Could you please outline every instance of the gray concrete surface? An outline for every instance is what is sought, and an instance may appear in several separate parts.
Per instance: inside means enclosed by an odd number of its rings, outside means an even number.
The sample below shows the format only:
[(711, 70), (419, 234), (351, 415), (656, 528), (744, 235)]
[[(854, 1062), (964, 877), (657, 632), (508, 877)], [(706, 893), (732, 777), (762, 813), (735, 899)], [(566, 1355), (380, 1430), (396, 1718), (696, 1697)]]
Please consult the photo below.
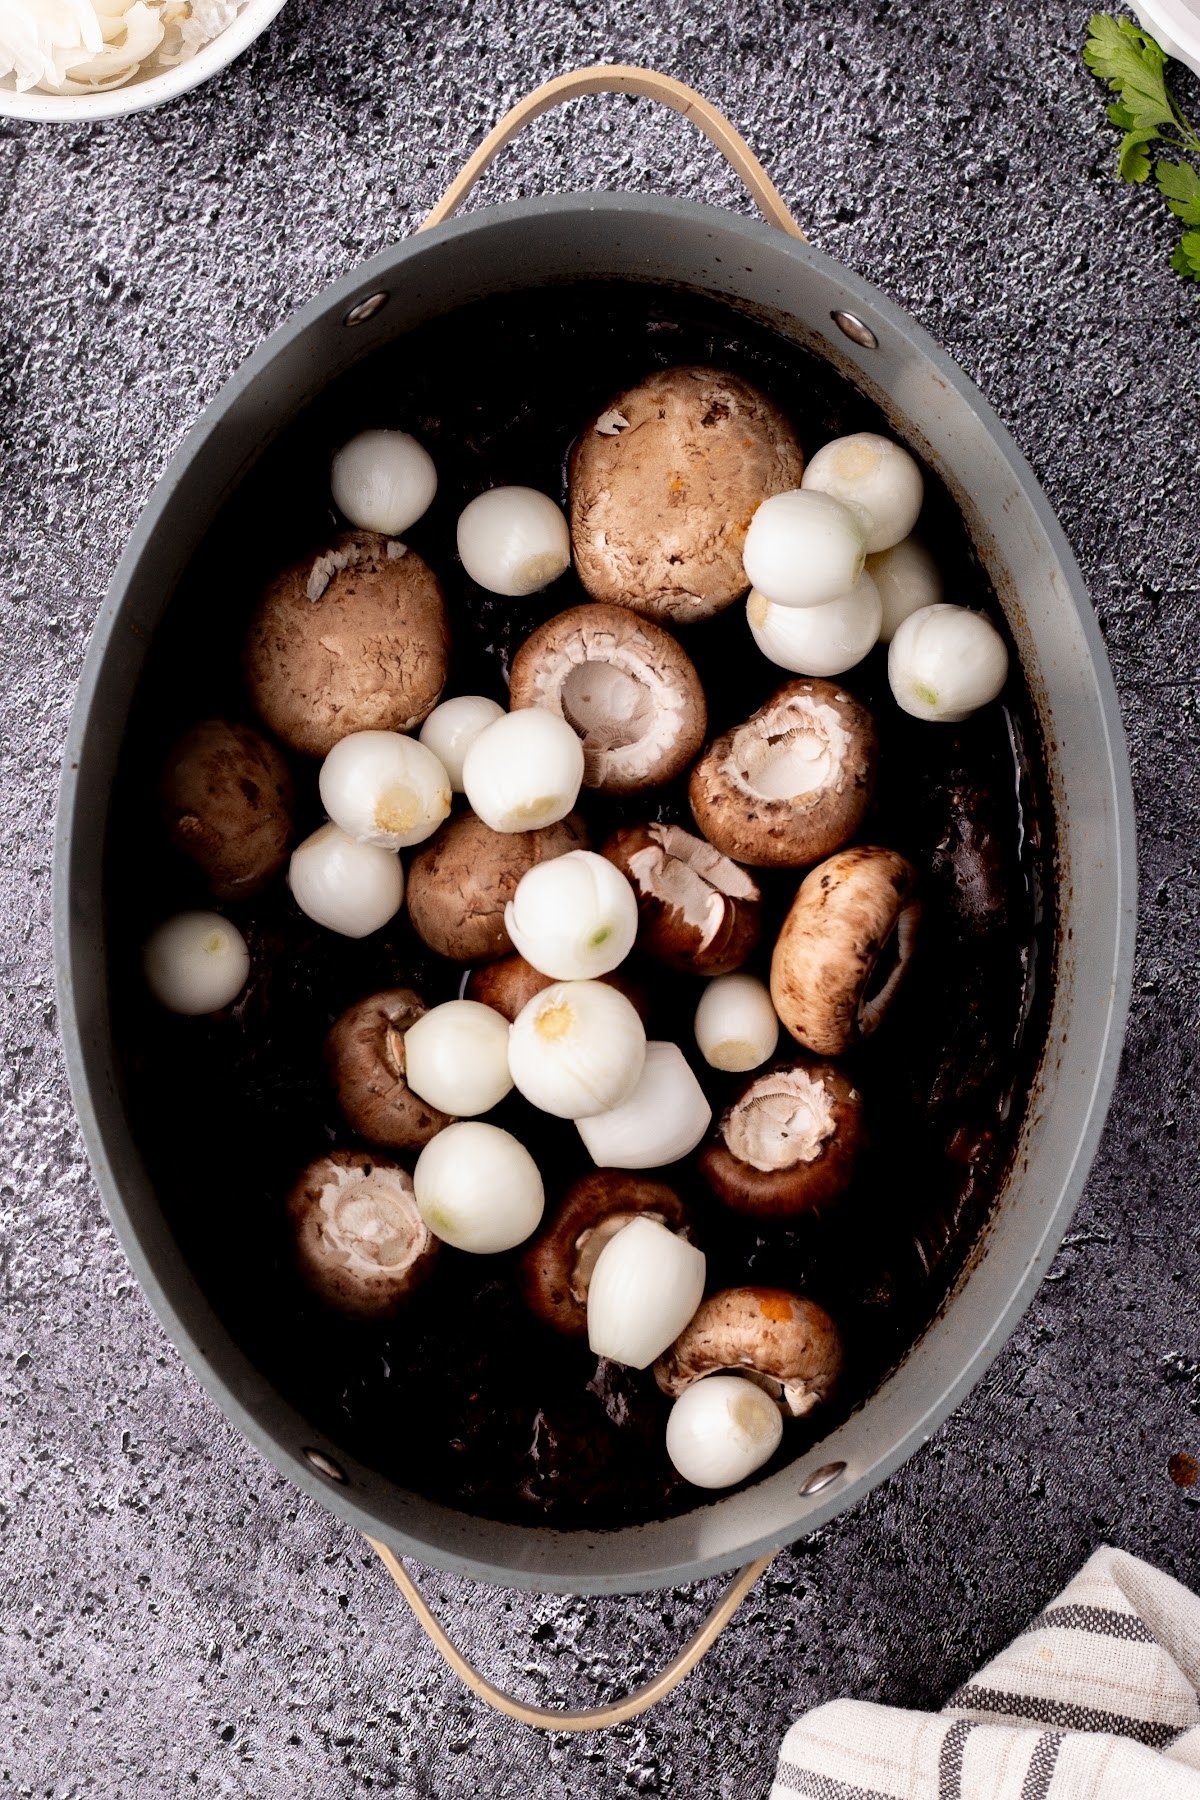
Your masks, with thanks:
[[(813, 4), (503, 0), (463, 9), (371, 0), (295, 0), (231, 73), (167, 111), (95, 128), (0, 128), (3, 692), (3, 1157), (0, 1178), (0, 1791), (37, 1796), (518, 1796), (763, 1796), (783, 1728), (798, 1711), (836, 1694), (934, 1705), (1106, 1539), (1200, 1584), (1197, 1498), (1167, 1474), (1173, 1453), (1200, 1453), (1197, 1132), (1198, 883), (1200, 295), (1168, 272), (1169, 223), (1155, 196), (1115, 188), (1101, 96), (1077, 59), (1088, 7), (1012, 0), (813, 0)], [(1142, 940), (1126, 1066), (1102, 1151), (1074, 1228), (1024, 1325), (974, 1396), (912, 1463), (851, 1514), (781, 1559), (696, 1677), (652, 1715), (600, 1739), (541, 1738), (487, 1716), (444, 1674), (361, 1542), (279, 1479), (236, 1435), (183, 1369), (133, 1282), (103, 1215), (73, 1123), (56, 1042), (48, 925), (50, 830), (60, 745), (87, 631), (125, 536), (171, 450), (240, 360), (289, 309), (420, 218), (498, 110), (546, 75), (601, 56), (655, 64), (700, 86), (745, 128), (813, 236), (915, 313), (981, 384), (1028, 454), (1080, 555), (1112, 654), (1132, 745), (1142, 829)], [(530, 1599), (431, 1576), (430, 1591), (484, 1667), (544, 1701), (598, 1701), (661, 1663), (713, 1590), (605, 1603)], [(544, 121), (488, 180), (487, 195), (622, 184), (745, 204), (706, 146), (681, 122), (614, 99)]]

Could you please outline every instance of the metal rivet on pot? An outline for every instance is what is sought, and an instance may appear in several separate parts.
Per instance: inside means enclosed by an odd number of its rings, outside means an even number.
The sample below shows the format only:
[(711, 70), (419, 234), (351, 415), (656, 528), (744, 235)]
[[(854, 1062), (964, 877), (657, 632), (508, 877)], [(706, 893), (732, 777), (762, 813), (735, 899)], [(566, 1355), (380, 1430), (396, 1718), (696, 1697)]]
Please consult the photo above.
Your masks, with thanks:
[(836, 310), (831, 313), (832, 320), (844, 335), (862, 347), (871, 349), (878, 348), (878, 339), (875, 333), (858, 317), (846, 311)]
[(334, 1459), (318, 1449), (307, 1447), (301, 1452), (312, 1469), (329, 1480), (344, 1485), (348, 1482), (344, 1471)]
[(831, 1485), (845, 1472), (847, 1465), (843, 1460), (821, 1466), (806, 1477), (799, 1489), (799, 1494), (805, 1498), (822, 1491)]
[(346, 314), (343, 323), (348, 327), (360, 325), (374, 316), (386, 303), (389, 297), (386, 291), (377, 291), (355, 304)]

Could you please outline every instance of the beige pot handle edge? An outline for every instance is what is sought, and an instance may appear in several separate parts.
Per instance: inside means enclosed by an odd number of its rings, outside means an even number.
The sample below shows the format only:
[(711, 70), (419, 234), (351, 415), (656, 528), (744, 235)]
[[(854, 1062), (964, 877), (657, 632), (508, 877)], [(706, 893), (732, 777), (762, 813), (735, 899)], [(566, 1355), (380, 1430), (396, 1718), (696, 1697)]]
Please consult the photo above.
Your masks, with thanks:
[[(530, 122), (565, 101), (590, 94), (613, 92), (655, 99), (691, 121), (709, 138), (744, 184), (766, 220), (791, 237), (808, 241), (770, 178), (741, 135), (721, 113), (694, 90), (671, 77), (629, 65), (594, 65), (554, 78), (527, 95), (495, 125), (418, 228), (421, 232), (451, 219), (501, 149)], [(444, 1630), (400, 1558), (385, 1543), (366, 1536), (435, 1648), (458, 1677), (491, 1709), (538, 1729), (575, 1733), (607, 1728), (634, 1718), (670, 1693), (700, 1662), (775, 1556), (772, 1552), (741, 1568), (693, 1637), (661, 1672), (619, 1701), (589, 1709), (559, 1710), (532, 1705), (494, 1685), (463, 1655)]]
[(722, 113), (691, 88), (671, 77), (632, 65), (600, 64), (575, 70), (544, 83), (515, 105), (491, 130), (419, 227), (420, 232), (444, 222), (453, 216), (499, 151), (530, 122), (562, 102), (585, 95), (615, 92), (654, 99), (693, 122), (719, 150), (746, 187), (766, 220), (788, 235), (807, 242), (807, 238), (749, 145)]
[(459, 1650), (442, 1627), (401, 1559), (385, 1544), (368, 1536), (366, 1540), (378, 1555), (436, 1649), (459, 1678), (489, 1707), (519, 1722), (539, 1729), (573, 1733), (608, 1728), (638, 1716), (672, 1691), (701, 1660), (771, 1562), (775, 1553), (770, 1553), (741, 1568), (697, 1632), (661, 1672), (621, 1700), (589, 1709), (560, 1711), (530, 1704), (491, 1683)]

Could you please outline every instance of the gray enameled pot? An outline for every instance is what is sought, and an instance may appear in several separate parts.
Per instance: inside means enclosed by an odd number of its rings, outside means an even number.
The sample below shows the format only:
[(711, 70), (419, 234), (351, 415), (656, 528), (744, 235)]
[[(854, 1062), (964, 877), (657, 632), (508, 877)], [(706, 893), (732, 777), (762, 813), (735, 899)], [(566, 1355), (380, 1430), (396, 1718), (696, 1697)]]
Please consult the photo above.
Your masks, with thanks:
[[(643, 1590), (723, 1570), (807, 1533), (850, 1505), (912, 1453), (977, 1381), (1027, 1306), (1064, 1232), (1097, 1144), (1120, 1053), (1133, 950), (1135, 865), (1130, 780), (1114, 689), (1087, 595), (1068, 546), (1028, 465), (977, 391), (929, 337), (882, 295), (814, 248), (765, 225), (703, 206), (619, 193), (515, 202), (437, 228), (388, 250), (324, 292), (255, 352), (210, 406), (160, 480), (124, 554), (94, 631), (67, 743), (57, 831), (55, 917), (61, 1017), (72, 1086), (97, 1179), (136, 1274), (187, 1363), (243, 1433), (303, 1490), (373, 1537), (424, 1562), (516, 1586), (582, 1593)], [(808, 1455), (756, 1485), (664, 1522), (595, 1534), (484, 1522), (401, 1490), (328, 1443), (250, 1365), (218, 1321), (182, 1260), (132, 1139), (115, 1079), (107, 981), (101, 870), (109, 796), (129, 708), (150, 641), (185, 567), (224, 500), (271, 440), (332, 378), (422, 321), (486, 294), (589, 276), (679, 284), (765, 315), (782, 332), (825, 355), (885, 409), (899, 434), (949, 483), (1001, 599), (1022, 657), (1048, 748), (1059, 857), (1060, 939), (1052, 1018), (1015, 1165), (985, 1239), (940, 1317), (876, 1395)], [(845, 1468), (817, 1492), (801, 1493), (819, 1466)], [(854, 315), (861, 346), (832, 323), (836, 313)], [(331, 1460), (323, 1476), (305, 1451)]]

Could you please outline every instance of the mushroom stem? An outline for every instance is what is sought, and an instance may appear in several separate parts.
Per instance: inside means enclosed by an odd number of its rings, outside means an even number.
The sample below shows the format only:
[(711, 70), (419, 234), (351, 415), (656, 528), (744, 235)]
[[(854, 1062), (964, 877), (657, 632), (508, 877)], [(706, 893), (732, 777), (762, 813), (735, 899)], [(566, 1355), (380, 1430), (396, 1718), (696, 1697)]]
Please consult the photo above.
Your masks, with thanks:
[(831, 682), (805, 678), (786, 684), (745, 722), (714, 741), (694, 768), (689, 783), (689, 800), (700, 831), (722, 854), (756, 867), (796, 867), (817, 861), (846, 842), (859, 828), (873, 793), (877, 758), (877, 737), (872, 717), (852, 696)]
[(418, 1214), (410, 1175), (396, 1163), (359, 1152), (336, 1151), (308, 1165), (293, 1188), (287, 1204), (299, 1272), (315, 1293), (334, 1308), (359, 1317), (382, 1317), (394, 1313), (410, 1293), (431, 1272), (438, 1245)]
[(745, 962), (757, 944), (761, 919), (762, 893), (751, 875), (703, 839), (674, 825), (654, 824), (619, 829), (605, 844), (603, 854), (619, 868), (633, 887), (639, 910), (638, 945), (648, 954), (687, 974), (727, 975)]
[(844, 1192), (852, 1179), (863, 1134), (861, 1095), (833, 1065), (798, 1062), (763, 1074), (750, 1082), (722, 1119), (717, 1141), (707, 1146), (701, 1156), (701, 1171), (717, 1196), (732, 1209), (762, 1217), (787, 1217), (821, 1212)]
[(669, 634), (623, 607), (594, 603), (572, 608), (541, 625), (516, 652), (511, 671), (510, 704), (514, 709), (537, 706), (558, 714), (574, 728), (584, 748), (584, 785), (613, 793), (632, 792), (673, 779), (685, 769), (703, 745), (707, 719), (704, 691), (691, 659)]

